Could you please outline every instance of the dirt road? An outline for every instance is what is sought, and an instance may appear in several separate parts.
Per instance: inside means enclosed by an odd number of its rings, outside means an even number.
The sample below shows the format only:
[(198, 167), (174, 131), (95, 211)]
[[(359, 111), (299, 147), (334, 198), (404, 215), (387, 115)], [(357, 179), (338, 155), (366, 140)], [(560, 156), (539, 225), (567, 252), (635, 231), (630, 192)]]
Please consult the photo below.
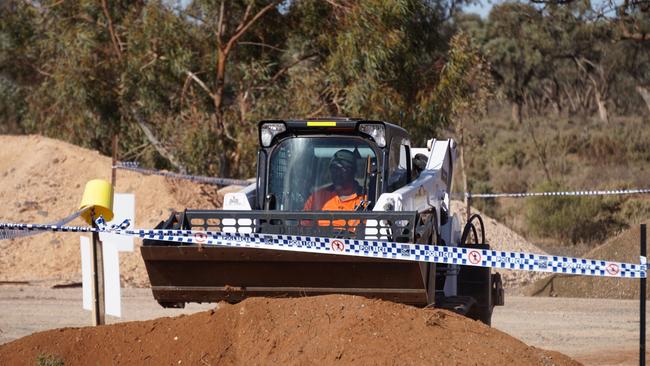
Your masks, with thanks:
[[(560, 351), (588, 365), (638, 365), (638, 301), (625, 300), (508, 297), (506, 306), (497, 309), (493, 318), (494, 327), (518, 338), (528, 344), (541, 348)], [(53, 328), (86, 326), (90, 324), (91, 313), (81, 309), (81, 288), (55, 289), (31, 286), (0, 286), (0, 344), (32, 333)], [(214, 308), (213, 304), (193, 304), (184, 309), (163, 309), (152, 299), (149, 289), (123, 289), (123, 319), (108, 317), (108, 323), (124, 321), (143, 320), (166, 316), (171, 316)]]

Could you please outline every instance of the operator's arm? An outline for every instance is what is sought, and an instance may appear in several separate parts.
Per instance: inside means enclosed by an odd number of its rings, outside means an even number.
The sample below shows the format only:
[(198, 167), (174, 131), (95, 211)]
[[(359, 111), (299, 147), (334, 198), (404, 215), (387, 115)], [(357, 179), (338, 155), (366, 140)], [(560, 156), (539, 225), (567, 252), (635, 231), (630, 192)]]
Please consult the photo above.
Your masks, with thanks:
[(313, 209), (314, 194), (311, 194), (308, 198), (304, 205), (303, 211), (312, 211)]

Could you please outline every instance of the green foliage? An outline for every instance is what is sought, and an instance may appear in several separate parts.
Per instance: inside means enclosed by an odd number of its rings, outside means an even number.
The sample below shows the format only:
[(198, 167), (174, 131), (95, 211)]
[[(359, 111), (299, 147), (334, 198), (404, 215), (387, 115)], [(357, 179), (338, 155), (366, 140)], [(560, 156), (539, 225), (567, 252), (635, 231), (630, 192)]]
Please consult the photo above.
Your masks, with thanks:
[[(439, 71), (437, 64), (443, 58), (447, 47), (446, 40), (450, 35), (449, 27), (445, 26), (441, 8), (434, 5), (438, 2), (426, 2), (415, 0), (403, 0), (391, 2), (367, 0), (359, 2), (348, 2), (344, 7), (318, 12), (325, 17), (316, 21), (323, 31), (316, 39), (317, 50), (323, 55), (322, 70), (317, 66), (320, 77), (315, 83), (308, 79), (309, 92), (315, 87), (319, 89), (319, 98), (325, 107), (321, 114), (357, 116), (368, 118), (391, 120), (430, 134), (442, 124), (430, 114), (425, 96), (431, 92), (437, 83)], [(319, 8), (309, 1), (296, 2), (295, 8), (302, 14), (307, 9)]]
[(508, 139), (498, 146), (496, 148), (497, 151), (493, 158), (494, 162), (499, 166), (506, 166), (510, 168), (522, 169), (528, 160), (527, 154), (524, 148), (518, 144), (514, 139)]
[(63, 360), (61, 358), (51, 355), (40, 354), (37, 358), (36, 361), (36, 365), (39, 366), (64, 366), (65, 364)]
[[(493, 199), (473, 199), (472, 202), (472, 206), (475, 207), (483, 213), (487, 215), (492, 217), (496, 215), (497, 202)], [(473, 193), (494, 193), (494, 192), (489, 182), (478, 180), (471, 182), (469, 189)]]
[[(556, 186), (570, 190), (611, 189), (637, 188), (647, 186), (650, 176), (643, 150), (650, 138), (646, 132), (647, 118), (632, 118), (614, 117), (607, 125), (595, 120), (578, 121), (565, 118), (531, 118), (531, 123), (535, 124), (538, 142), (549, 151), (547, 163)], [(468, 179), (471, 191), (520, 192), (547, 189), (554, 191), (555, 187), (538, 187), (539, 182), (545, 181), (545, 175), (537, 158), (528, 132), (517, 124), (504, 117), (508, 111), (494, 111), (479, 124), (468, 125), (467, 132), (477, 138), (468, 153)], [(624, 225), (632, 225), (650, 217), (645, 209), (647, 199), (646, 195), (631, 195), (613, 199), (583, 198), (577, 208), (584, 210), (590, 200), (604, 207), (599, 215), (593, 215), (594, 209), (583, 215), (576, 214), (564, 215), (566, 226), (576, 216), (578, 221), (587, 218), (597, 224), (592, 239), (584, 237), (576, 240), (587, 243), (586, 247), (598, 243), (596, 237), (614, 235)], [(495, 207), (490, 209), (493, 217), (518, 232), (528, 234), (530, 239), (551, 245), (571, 242), (570, 235), (549, 234), (546, 230), (530, 230), (527, 212), (532, 199), (499, 199), (491, 200)], [(590, 146), (605, 139), (613, 150), (611, 154), (596, 158), (592, 155)], [(539, 208), (537, 217), (544, 219), (551, 213), (555, 212), (556, 208)], [(538, 202), (555, 198), (538, 198)], [(602, 147), (597, 149), (607, 150), (611, 148)]]
[[(38, 133), (109, 153), (112, 134), (120, 133), (120, 159), (138, 161), (145, 166), (227, 177), (249, 177), (255, 174), (256, 121), (271, 118), (334, 116), (376, 118), (399, 123), (413, 134), (413, 145), (423, 145), (426, 139), (448, 133), (459, 139), (470, 192), (524, 191), (547, 179), (544, 169), (557, 184), (537, 189), (646, 185), (649, 177), (650, 139), (646, 120), (620, 117), (649, 112), (636, 88), (650, 88), (649, 10), (626, 1), (606, 17), (600, 16), (589, 1), (541, 6), (527, 2), (507, 2), (495, 5), (487, 20), (452, 10), (466, 1), (434, 0), (291, 1), (251, 0), (218, 1), (198, 0), (177, 3), (159, 0), (54, 2), (7, 0), (0, 3), (0, 133)], [(532, 234), (573, 242), (591, 242), (649, 214), (644, 200), (546, 198), (527, 201), (525, 219), (513, 214), (515, 205), (506, 201), (474, 200), (480, 209), (524, 231), (521, 221), (529, 222)], [(526, 129), (501, 117), (501, 101), (517, 105), (515, 119), (526, 116)], [(613, 116), (606, 125), (591, 119), (602, 106)], [(158, 145), (143, 133), (141, 122), (150, 128)]]
[(493, 84), (489, 71), (490, 66), (479, 49), (468, 35), (461, 31), (451, 37), (448, 59), (441, 72), (440, 78), (434, 92), (429, 95), (423, 97), (423, 104), (432, 109), (431, 113), (439, 116), (445, 122), (454, 122), (459, 125), (465, 119), (475, 120), (485, 113), (489, 99), (493, 96), (492, 92)]
[(621, 206), (620, 212), (618, 213), (618, 217), (623, 221), (631, 225), (640, 223), (646, 220), (650, 217), (650, 201), (646, 200), (632, 199), (626, 199)]
[(11, 80), (5, 78), (0, 75), (0, 133), (5, 134), (9, 133), (24, 132), (20, 122), (26, 113), (25, 94), (25, 90), (21, 88)]
[[(602, 241), (612, 232), (626, 227), (626, 224), (618, 219), (617, 215), (621, 202), (616, 198), (588, 197), (559, 197), (538, 197), (530, 198), (526, 204), (526, 219), (529, 230), (532, 234), (542, 237), (550, 237), (562, 242), (575, 244), (580, 243), (592, 243)], [(537, 186), (535, 191), (561, 191), (567, 189), (559, 184), (547, 182)]]
[[(588, 4), (540, 7), (524, 3), (506, 3), (495, 6), (488, 20), (452, 11), (461, 1), (434, 0), (292, 1), (276, 6), (279, 2), (238, 0), (222, 2), (199, 0), (175, 4), (159, 0), (54, 2), (8, 0), (0, 4), (0, 131), (4, 133), (40, 133), (109, 153), (112, 134), (120, 133), (120, 152), (151, 167), (186, 170), (196, 174), (249, 177), (255, 171), (255, 122), (259, 119), (337, 115), (391, 120), (410, 130), (418, 146), (450, 124), (457, 133), (475, 123), (496, 92), (538, 114), (554, 104), (561, 113), (594, 113), (594, 90), (599, 90), (607, 106), (623, 113), (637, 113), (644, 105), (634, 87), (650, 83), (650, 56), (646, 44), (626, 35), (625, 30), (643, 32), (650, 24), (638, 8), (612, 18), (595, 18)], [(648, 138), (641, 132), (621, 145), (618, 137), (584, 138), (582, 133), (556, 136), (569, 149), (595, 158), (633, 156), (635, 160), (650, 161)], [(506, 146), (495, 154), (498, 169), (535, 164), (536, 151)], [(471, 180), (498, 189), (508, 182), (502, 177), (496, 178), (490, 163), (468, 159)], [(179, 159), (173, 163), (142, 131), (137, 116), (147, 124), (161, 145)], [(479, 134), (467, 134), (463, 146), (484, 147)], [(221, 77), (217, 64), (232, 40)], [(613, 28), (621, 18), (634, 26)], [(565, 173), (572, 165), (567, 161), (558, 171)], [(570, 146), (569, 141), (576, 141), (581, 147)]]
[(513, 119), (519, 122), (524, 115), (544, 115), (551, 111), (555, 116), (563, 114), (589, 116), (597, 113), (604, 122), (613, 109), (620, 114), (636, 114), (647, 111), (647, 107), (636, 90), (637, 85), (647, 86), (650, 81), (650, 51), (642, 29), (650, 28), (650, 18), (647, 11), (626, 3), (617, 8), (618, 13), (604, 16), (593, 2), (580, 2), (574, 1), (559, 5), (549, 0), (547, 7), (525, 2), (507, 2), (494, 6), (486, 22), (471, 16), (457, 16), (458, 25), (480, 43), (483, 51), (487, 56), (500, 93), (513, 105)]
[(9, 133), (24, 132), (22, 121), (25, 117), (27, 112), (26, 99), (29, 93), (21, 84), (35, 82), (41, 79), (41, 75), (32, 67), (34, 57), (28, 45), (35, 37), (34, 23), (37, 13), (33, 9), (22, 2), (12, 3), (0, 4), (0, 10), (3, 15), (0, 19), (0, 133)]
[(548, 50), (553, 45), (547, 34), (542, 30), (543, 17), (533, 6), (521, 3), (506, 3), (495, 6), (490, 13), (487, 27), (485, 49), (493, 68), (493, 72), (508, 99), (516, 103), (523, 103), (525, 90), (535, 74), (542, 72), (547, 64)]

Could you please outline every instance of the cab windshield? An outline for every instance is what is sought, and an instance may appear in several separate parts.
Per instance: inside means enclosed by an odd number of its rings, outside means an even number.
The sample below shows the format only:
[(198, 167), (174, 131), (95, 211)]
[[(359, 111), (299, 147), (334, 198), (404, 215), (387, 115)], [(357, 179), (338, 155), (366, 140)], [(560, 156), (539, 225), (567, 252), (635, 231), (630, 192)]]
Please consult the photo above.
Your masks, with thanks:
[(333, 167), (341, 156), (345, 159), (346, 169), (351, 167), (349, 175), (354, 177), (353, 185), (359, 197), (373, 197), (375, 184), (370, 182), (371, 178), (367, 173), (369, 164), (376, 167), (376, 154), (367, 142), (361, 139), (353, 138), (309, 137), (294, 137), (282, 142), (271, 152), (268, 185), (268, 193), (275, 197), (275, 208), (284, 211), (319, 211), (321, 207), (311, 207), (311, 203), (305, 206), (309, 198), (313, 195), (329, 190), (334, 190), (332, 175), (338, 174)]

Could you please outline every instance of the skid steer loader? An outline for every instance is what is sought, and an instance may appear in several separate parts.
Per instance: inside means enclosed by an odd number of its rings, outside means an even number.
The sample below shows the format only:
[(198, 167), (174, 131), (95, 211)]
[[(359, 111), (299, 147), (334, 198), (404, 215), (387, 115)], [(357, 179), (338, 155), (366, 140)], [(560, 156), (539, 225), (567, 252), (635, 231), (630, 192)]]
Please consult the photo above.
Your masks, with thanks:
[[(258, 126), (260, 147), (258, 154), (256, 181), (240, 192), (226, 194), (222, 210), (188, 210), (174, 213), (156, 229), (186, 229), (236, 233), (256, 233), (298, 235), (317, 237), (383, 240), (402, 243), (468, 246), (488, 250), (481, 218), (475, 214), (461, 231), (458, 217), (450, 212), (450, 193), (456, 146), (454, 140), (430, 140), (425, 148), (411, 148), (409, 134), (399, 126), (381, 121), (337, 118), (333, 119), (261, 121)], [(503, 291), (500, 276), (487, 268), (370, 258), (176, 243), (156, 240), (144, 240), (141, 251), (148, 273), (154, 298), (164, 307), (182, 307), (189, 302), (238, 302), (250, 296), (304, 296), (328, 294), (350, 294), (382, 299), (421, 307), (432, 306), (449, 309), (490, 325), (494, 305), (503, 305)], [(333, 181), (337, 180), (336, 170), (330, 169), (337, 155), (345, 155), (354, 175), (354, 207), (346, 206), (346, 211), (328, 210), (313, 205), (315, 196), (324, 192), (333, 197)]]

